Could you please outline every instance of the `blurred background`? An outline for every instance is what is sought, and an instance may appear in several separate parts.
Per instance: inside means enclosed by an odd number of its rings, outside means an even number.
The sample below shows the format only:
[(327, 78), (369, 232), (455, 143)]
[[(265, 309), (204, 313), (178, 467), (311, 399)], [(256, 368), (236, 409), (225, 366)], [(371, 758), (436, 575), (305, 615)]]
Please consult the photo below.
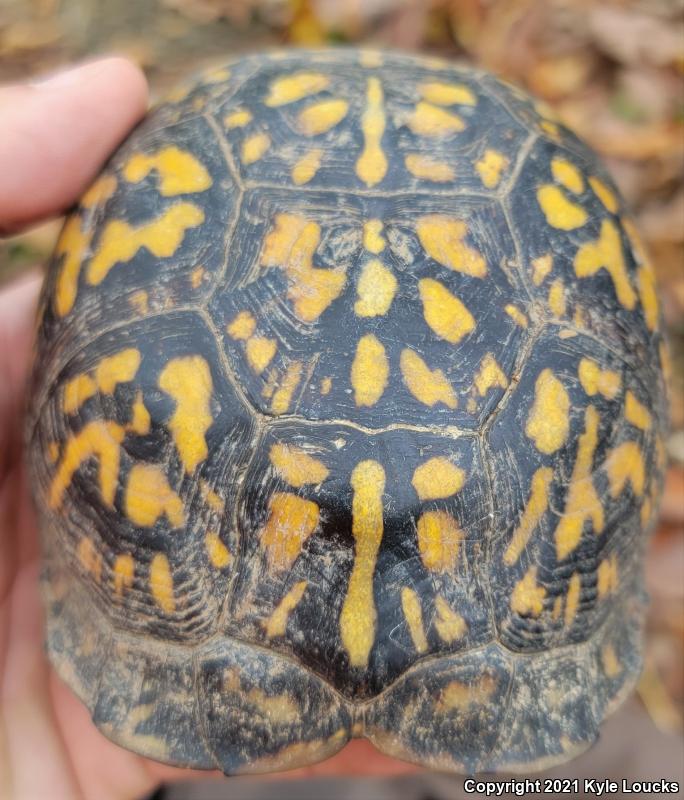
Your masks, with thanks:
[[(360, 43), (439, 55), (484, 67), (538, 95), (602, 156), (638, 221), (656, 267), (673, 354), (672, 427), (668, 442), (670, 462), (661, 518), (649, 555), (648, 576), (651, 596), (645, 670), (635, 695), (606, 725), (600, 744), (584, 757), (549, 774), (565, 776), (684, 780), (684, 0), (144, 0), (0, 0), (0, 82), (18, 81), (78, 59), (109, 52), (125, 54), (144, 67), (156, 99), (189, 74), (244, 52), (281, 45), (318, 46)], [(177, 787), (162, 794), (165, 799), (229, 797), (233, 800), (287, 799), (438, 800), (464, 797), (462, 778), (419, 774), (395, 779), (329, 779), (278, 783), (244, 780), (199, 788)], [(0, 241), (0, 286), (24, 270), (46, 264), (61, 224), (56, 220), (20, 236)]]

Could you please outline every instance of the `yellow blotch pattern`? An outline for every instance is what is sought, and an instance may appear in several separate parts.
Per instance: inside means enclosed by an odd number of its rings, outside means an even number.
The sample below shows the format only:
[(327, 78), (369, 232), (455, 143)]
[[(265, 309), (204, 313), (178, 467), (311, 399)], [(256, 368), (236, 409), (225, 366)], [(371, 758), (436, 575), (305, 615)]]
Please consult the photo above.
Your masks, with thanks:
[(135, 563), (132, 554), (121, 554), (116, 557), (113, 569), (114, 592), (117, 597), (121, 598), (126, 590), (132, 587), (134, 579), (135, 567)]
[(435, 81), (421, 84), (419, 88), (420, 93), (424, 100), (434, 104), (447, 106), (456, 104), (472, 106), (476, 105), (477, 99), (474, 93), (466, 86), (462, 84), (455, 84)]
[(200, 266), (194, 269), (190, 274), (190, 283), (192, 288), (196, 289), (200, 287), (204, 279), (206, 272), (204, 268)]
[(636, 303), (636, 295), (629, 279), (623, 255), (621, 240), (617, 228), (611, 220), (606, 219), (602, 222), (599, 240), (587, 242), (579, 248), (574, 258), (574, 267), (576, 275), (581, 278), (592, 276), (602, 269), (606, 269), (613, 281), (618, 301), (627, 309), (632, 310)]
[(356, 174), (368, 187), (373, 186), (381, 182), (387, 172), (388, 162), (381, 146), (381, 141), (385, 128), (386, 122), (383, 101), (383, 91), (382, 86), (378, 78), (372, 77), (367, 80), (366, 101), (366, 106), (361, 119), (361, 126), (364, 137), (364, 148), (361, 155), (356, 163)]
[(611, 213), (617, 213), (619, 205), (616, 195), (611, 191), (605, 183), (596, 177), (589, 177), (589, 184), (594, 192), (606, 209)]
[(480, 708), (488, 706), (491, 702), (491, 697), (497, 686), (496, 679), (488, 674), (483, 674), (480, 678), (468, 683), (463, 683), (457, 680), (451, 681), (444, 687), (435, 705), (435, 709), (438, 713), (445, 714), (456, 710), (462, 711), (475, 705)]
[(568, 584), (568, 589), (567, 593), (564, 618), (566, 626), (570, 626), (574, 621), (579, 605), (581, 590), (581, 577), (576, 571), (571, 577)]
[(618, 571), (618, 564), (616, 554), (612, 554), (611, 556), (602, 560), (598, 566), (597, 571), (597, 590), (599, 599), (617, 590), (619, 582)]
[(482, 360), (480, 367), (474, 381), (475, 387), (479, 395), (484, 397), (490, 389), (496, 386), (506, 390), (508, 383), (508, 379), (494, 357), (491, 353), (487, 353)]
[(525, 430), (526, 435), (533, 440), (538, 450), (547, 455), (556, 452), (567, 440), (570, 424), (569, 414), (570, 408), (570, 399), (566, 389), (558, 378), (554, 374), (551, 369), (547, 368), (540, 373), (535, 384), (535, 391), (534, 402), (527, 419)]
[(261, 533), (260, 544), (265, 548), (269, 565), (278, 570), (289, 569), (294, 563), (306, 541), (316, 528), (319, 521), (319, 507), (313, 502), (302, 498), (292, 493), (278, 492), (271, 496), (268, 519)]
[(415, 649), (419, 653), (423, 653), (427, 651), (428, 645), (424, 630), (421, 605), (419, 597), (415, 590), (407, 586), (403, 586), (401, 592), (401, 602), (403, 611)]
[(245, 109), (239, 109), (226, 115), (224, 119), (224, 124), (227, 129), (231, 129), (243, 127), (249, 123), (253, 119), (251, 112)]
[(445, 457), (434, 457), (426, 461), (415, 469), (412, 479), (412, 484), (420, 500), (436, 499), (449, 497), (462, 489), (466, 476), (464, 470), (456, 466)]
[(292, 103), (323, 90), (329, 85), (329, 78), (325, 74), (310, 72), (302, 72), (279, 78), (271, 82), (269, 94), (264, 103), (270, 107), (276, 107)]
[(332, 380), (330, 377), (326, 377), (321, 380), (320, 387), (320, 392), (322, 396), (328, 395), (332, 388)]
[(453, 388), (441, 369), (431, 370), (419, 355), (406, 347), (401, 353), (400, 364), (403, 380), (409, 391), (419, 402), (431, 407), (439, 403), (443, 403), (448, 407), (453, 409), (457, 407), (457, 399)]
[(160, 374), (158, 384), (160, 389), (172, 397), (176, 403), (176, 409), (167, 424), (187, 474), (191, 474), (200, 462), (207, 458), (208, 450), (205, 435), (213, 420), (210, 408), (210, 401), (213, 389), (211, 374), (208, 363), (200, 356), (195, 355), (176, 358), (169, 361)]
[(64, 493), (69, 485), (77, 469), (86, 461), (92, 457), (98, 457), (98, 480), (103, 501), (109, 508), (113, 505), (118, 479), (120, 460), (120, 446), (125, 434), (124, 428), (113, 422), (97, 420), (88, 423), (79, 432), (69, 436), (65, 444), (62, 458), (56, 473), (51, 483), (49, 495), (49, 504), (52, 509), (57, 508), (61, 505)]
[(198, 226), (205, 221), (203, 210), (191, 203), (181, 202), (167, 208), (161, 212), (160, 216), (145, 224), (135, 227), (122, 220), (113, 220), (107, 223), (104, 229), (97, 249), (88, 267), (87, 278), (90, 285), (99, 285), (117, 263), (130, 261), (141, 248), (146, 248), (157, 258), (167, 258), (175, 254), (181, 245), (188, 230)]
[(592, 405), (585, 410), (585, 431), (579, 438), (577, 455), (567, 493), (567, 499), (563, 515), (555, 531), (556, 553), (559, 561), (572, 553), (579, 544), (585, 522), (591, 520), (596, 535), (604, 529), (604, 512), (598, 495), (592, 481), (593, 459), (598, 441), (599, 414)]
[(408, 154), (404, 161), (406, 169), (413, 175), (422, 180), (427, 180), (435, 182), (448, 182), (455, 180), (455, 171), (448, 163), (436, 160), (424, 155), (418, 154)]
[(408, 126), (414, 134), (432, 138), (440, 138), (452, 135), (465, 130), (465, 123), (461, 117), (429, 102), (419, 101), (407, 121)]
[(117, 178), (113, 175), (103, 175), (96, 179), (88, 190), (84, 193), (79, 202), (80, 206), (87, 209), (91, 209), (103, 203), (113, 195), (117, 187)]
[(149, 433), (151, 425), (151, 417), (144, 403), (142, 392), (138, 391), (132, 407), (131, 417), (131, 421), (127, 427), (127, 429), (141, 436)]
[(581, 193), (584, 189), (584, 180), (580, 171), (574, 164), (560, 157), (554, 157), (551, 162), (551, 169), (554, 180), (575, 194)]
[(475, 319), (466, 306), (441, 283), (429, 278), (425, 278), (420, 280), (418, 285), (425, 319), (429, 327), (441, 338), (453, 344), (457, 343), (476, 328)]
[(537, 200), (549, 225), (555, 228), (568, 231), (573, 230), (585, 224), (588, 219), (588, 214), (582, 206), (568, 199), (559, 187), (551, 184), (544, 184), (537, 189)]
[(229, 565), (232, 559), (230, 552), (219, 536), (217, 532), (209, 530), (205, 536), (205, 547), (211, 564), (218, 569), (222, 569)]
[(249, 165), (261, 159), (265, 154), (270, 146), (271, 142), (269, 135), (264, 132), (258, 132), (249, 136), (243, 141), (240, 152), (240, 157), (243, 164)]
[(621, 374), (607, 369), (603, 370), (594, 360), (583, 358), (580, 362), (578, 369), (578, 375), (582, 386), (584, 390), (589, 396), (593, 396), (598, 392), (607, 399), (614, 399), (620, 391), (622, 383)]
[(94, 543), (90, 538), (85, 537), (80, 540), (77, 550), (77, 556), (84, 570), (90, 573), (96, 582), (100, 582), (102, 573), (102, 555), (98, 552)]
[(284, 597), (270, 616), (265, 625), (266, 635), (268, 639), (285, 636), (285, 634), (288, 620), (292, 612), (300, 602), (307, 586), (307, 581), (303, 580), (296, 583)]
[(256, 320), (249, 311), (244, 310), (239, 312), (233, 320), (227, 325), (226, 330), (229, 336), (236, 340), (247, 340), (254, 332), (256, 328)]
[(278, 387), (274, 393), (271, 402), (271, 412), (276, 415), (284, 414), (289, 410), (293, 395), (300, 381), (302, 370), (302, 364), (298, 361), (292, 361), (287, 367)]
[(462, 616), (452, 609), (441, 595), (437, 595), (435, 599), (435, 607), (436, 615), (434, 620), (434, 624), (438, 634), (442, 641), (449, 643), (453, 643), (462, 637), (467, 631), (468, 626)]
[(383, 505), (382, 500), (385, 484), (385, 471), (378, 462), (371, 460), (359, 462), (352, 472), (351, 483), (353, 492), (352, 507), (352, 533), (355, 544), (354, 563), (340, 617), (340, 635), (352, 667), (366, 667), (375, 637), (377, 615), (373, 594), (373, 576), (383, 532)]
[(308, 484), (320, 484), (329, 476), (329, 470), (322, 461), (310, 455), (304, 450), (298, 447), (281, 443), (276, 443), (270, 448), (269, 457), (272, 465), (283, 479), (291, 486), (299, 488)]
[(566, 311), (566, 307), (565, 288), (562, 279), (558, 278), (551, 283), (548, 295), (548, 302), (551, 312), (557, 317), (562, 317)]
[(80, 374), (69, 380), (64, 386), (62, 405), (65, 414), (74, 414), (88, 399), (96, 394), (98, 388), (94, 380), (88, 374)]
[(55, 250), (56, 258), (63, 257), (56, 281), (54, 301), (55, 312), (61, 318), (71, 311), (76, 299), (78, 288), (78, 280), (82, 261), (90, 246), (92, 234), (81, 230), (81, 220), (79, 216), (74, 214), (66, 221), (59, 238)]
[(386, 388), (389, 377), (389, 363), (384, 347), (374, 334), (367, 334), (359, 340), (351, 369), (351, 384), (354, 391), (355, 402), (357, 406), (372, 406), (377, 403)]
[(627, 441), (619, 445), (608, 454), (604, 465), (608, 475), (611, 496), (615, 498), (623, 492), (628, 481), (635, 495), (641, 497), (643, 493), (645, 484), (645, 468), (642, 450), (638, 443), (633, 441)]
[(265, 337), (257, 336), (248, 339), (245, 346), (245, 351), (248, 362), (253, 371), (257, 374), (261, 374), (269, 365), (277, 352), (277, 344), (276, 340)]
[(157, 553), (153, 558), (150, 565), (149, 584), (152, 595), (158, 607), (166, 614), (172, 614), (175, 610), (174, 585), (169, 562), (165, 554)]
[(371, 317), (384, 315), (388, 312), (397, 291), (398, 283), (392, 271), (377, 259), (372, 259), (364, 265), (357, 284), (357, 299), (354, 306), (356, 315), (362, 317)]
[(659, 303), (657, 294), (655, 273), (650, 263), (646, 262), (638, 268), (636, 278), (637, 286), (647, 328), (651, 331), (657, 330), (659, 317)]
[(363, 244), (365, 249), (374, 254), (379, 254), (385, 247), (386, 242), (382, 235), (383, 227), (382, 221), (378, 219), (371, 219), (364, 223), (363, 230)]
[(149, 312), (149, 294), (144, 290), (139, 290), (132, 293), (129, 298), (129, 305), (141, 315), (147, 315)]
[(166, 516), (172, 528), (179, 528), (184, 524), (185, 518), (183, 504), (180, 498), (173, 489), (169, 486), (167, 478), (158, 466), (151, 464), (134, 464), (130, 472), (125, 497), (125, 514), (136, 525), (143, 527), (152, 527), (162, 515)]
[(482, 255), (476, 250), (470, 247), (463, 241), (468, 232), (468, 226), (464, 221), (441, 215), (429, 215), (419, 218), (416, 225), (416, 230), (422, 246), (429, 256), (441, 264), (451, 269), (473, 277), (484, 278), (487, 273), (487, 265)]
[(314, 148), (309, 151), (300, 158), (292, 168), (291, 175), (293, 182), (297, 185), (302, 185), (307, 183), (313, 178), (320, 167), (321, 161), (323, 154), (323, 150), (319, 148)]
[(319, 102), (309, 106), (300, 112), (297, 119), (297, 125), (299, 130), (303, 135), (311, 137), (327, 132), (340, 123), (348, 113), (348, 103), (341, 99), (331, 99)]
[(526, 316), (522, 311), (512, 304), (505, 305), (505, 311), (517, 325), (523, 328), (528, 328), (528, 320)]
[(607, 643), (602, 649), (600, 654), (602, 667), (604, 672), (608, 678), (613, 678), (618, 676), (622, 671), (622, 667), (611, 643)]
[(645, 431), (651, 428), (651, 417), (648, 411), (644, 405), (640, 403), (632, 392), (628, 390), (625, 397), (625, 417), (628, 422), (638, 428)]
[(187, 193), (202, 192), (209, 188), (213, 182), (211, 176), (201, 162), (193, 155), (174, 146), (169, 146), (152, 155), (139, 153), (132, 155), (123, 167), (123, 176), (127, 182), (138, 183), (145, 179), (153, 170), (157, 172), (159, 183), (159, 193), (164, 196), (174, 196)]
[(449, 513), (439, 510), (425, 511), (418, 519), (417, 524), (418, 547), (424, 565), (429, 571), (441, 573), (454, 571), (457, 563), (460, 544), (463, 538), (463, 533), (459, 527), (457, 521)]
[(524, 577), (517, 582), (513, 590), (510, 601), (511, 610), (515, 613), (524, 616), (539, 617), (543, 611), (544, 605), (544, 599), (547, 595), (545, 588), (537, 584), (537, 567), (535, 566), (529, 568)]
[(543, 467), (536, 470), (531, 481), (530, 496), (519, 523), (505, 552), (503, 558), (504, 563), (508, 566), (512, 566), (518, 560), (531, 536), (542, 519), (548, 508), (549, 496), (549, 487), (553, 478), (553, 470), (548, 467)]
[(486, 149), (482, 157), (475, 164), (475, 168), (484, 186), (491, 189), (495, 188), (499, 184), (503, 172), (509, 164), (509, 159), (501, 153), (492, 149)]
[(532, 278), (535, 286), (539, 286), (551, 271), (553, 266), (553, 257), (551, 253), (548, 253), (537, 258), (532, 261)]

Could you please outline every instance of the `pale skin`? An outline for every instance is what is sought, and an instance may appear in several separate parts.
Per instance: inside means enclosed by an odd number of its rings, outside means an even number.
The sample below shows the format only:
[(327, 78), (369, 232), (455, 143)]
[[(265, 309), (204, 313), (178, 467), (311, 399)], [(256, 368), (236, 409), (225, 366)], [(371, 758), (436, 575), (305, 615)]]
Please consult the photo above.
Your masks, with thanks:
[[(168, 767), (132, 754), (111, 743), (94, 727), (85, 708), (51, 670), (43, 651), (43, 617), (38, 589), (39, 555), (38, 537), (23, 466), (21, 442), (22, 420), (36, 304), (42, 276), (32, 273), (0, 291), (0, 796), (9, 800), (83, 800), (96, 797), (102, 800), (135, 800), (164, 782), (208, 777), (206, 773)], [(144, 113), (147, 106), (147, 87), (141, 71), (122, 58), (107, 58), (66, 71), (45, 82), (0, 87), (0, 235), (12, 234), (60, 213), (70, 206), (95, 177), (106, 158)], [(380, 754), (367, 742), (356, 741), (322, 764), (286, 774), (292, 777), (335, 775), (396, 775), (414, 768)]]

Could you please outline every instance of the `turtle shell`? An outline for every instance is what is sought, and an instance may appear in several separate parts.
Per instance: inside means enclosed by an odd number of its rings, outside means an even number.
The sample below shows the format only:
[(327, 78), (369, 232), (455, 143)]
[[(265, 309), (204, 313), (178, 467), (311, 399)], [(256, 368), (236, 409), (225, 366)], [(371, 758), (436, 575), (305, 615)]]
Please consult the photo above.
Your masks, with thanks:
[(82, 699), (105, 734), (129, 749), (166, 762), (239, 774), (300, 766), (329, 756), (353, 737), (367, 737), (386, 753), (446, 770), (533, 769), (570, 758), (594, 741), (601, 720), (630, 690), (639, 671), (643, 607), (642, 553), (658, 502), (663, 469), (664, 349), (653, 271), (615, 186), (587, 147), (529, 98), (486, 74), (440, 61), (389, 53), (334, 51), (258, 54), (217, 69), (163, 101), (125, 142), (66, 221), (44, 289), (28, 434), (32, 483), (42, 525), (48, 652), (57, 671)]

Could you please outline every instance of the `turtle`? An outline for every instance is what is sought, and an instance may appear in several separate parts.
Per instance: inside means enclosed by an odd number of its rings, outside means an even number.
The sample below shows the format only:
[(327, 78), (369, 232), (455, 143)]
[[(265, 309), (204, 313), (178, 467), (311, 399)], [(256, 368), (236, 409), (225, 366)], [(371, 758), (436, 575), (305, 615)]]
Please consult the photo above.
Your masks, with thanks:
[(238, 774), (292, 768), (325, 759), (355, 737), (365, 737), (384, 753), (429, 767), (458, 772), (537, 770), (573, 757), (595, 742), (602, 719), (631, 691), (640, 670), (645, 602), (642, 555), (658, 508), (664, 465), (666, 350), (652, 265), (622, 197), (595, 155), (541, 103), (483, 71), (435, 58), (361, 49), (259, 52), (205, 72), (163, 99), (123, 143), (66, 219), (43, 289), (27, 433), (31, 481), (42, 532), (47, 651), (56, 671), (86, 705), (100, 731), (125, 748), (166, 763)]

